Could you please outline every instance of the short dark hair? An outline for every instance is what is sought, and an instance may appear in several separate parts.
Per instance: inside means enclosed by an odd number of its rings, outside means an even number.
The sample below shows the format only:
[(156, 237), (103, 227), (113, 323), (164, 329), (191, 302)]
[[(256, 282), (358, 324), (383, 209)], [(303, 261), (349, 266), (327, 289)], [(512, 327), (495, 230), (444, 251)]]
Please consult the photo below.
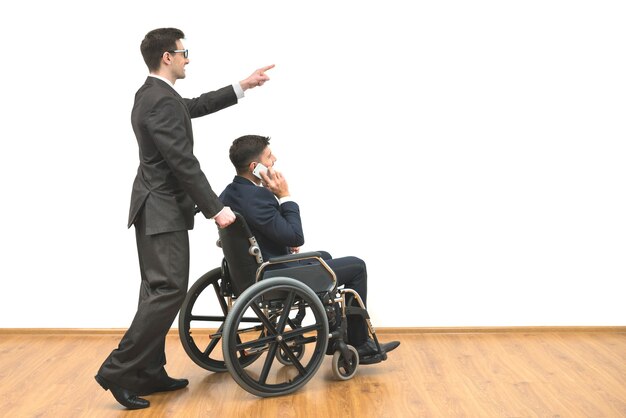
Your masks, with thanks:
[(234, 140), (229, 151), (229, 157), (237, 172), (237, 174), (242, 174), (246, 172), (250, 163), (258, 159), (270, 142), (270, 137), (266, 137), (257, 135), (245, 135)]
[(164, 52), (168, 51), (177, 50), (176, 41), (185, 37), (183, 31), (175, 28), (159, 28), (151, 31), (146, 34), (142, 42), (140, 47), (143, 58), (150, 72), (155, 71), (159, 69), (162, 57)]

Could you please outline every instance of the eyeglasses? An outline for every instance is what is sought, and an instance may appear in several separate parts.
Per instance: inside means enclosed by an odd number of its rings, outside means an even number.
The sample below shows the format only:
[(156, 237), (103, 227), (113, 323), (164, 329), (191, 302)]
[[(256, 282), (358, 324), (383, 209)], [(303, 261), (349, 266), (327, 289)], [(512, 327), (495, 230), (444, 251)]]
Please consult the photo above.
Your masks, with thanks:
[(166, 52), (175, 53), (183, 53), (184, 58), (187, 59), (189, 54), (188, 53), (188, 49), (181, 49), (177, 50), (171, 50)]

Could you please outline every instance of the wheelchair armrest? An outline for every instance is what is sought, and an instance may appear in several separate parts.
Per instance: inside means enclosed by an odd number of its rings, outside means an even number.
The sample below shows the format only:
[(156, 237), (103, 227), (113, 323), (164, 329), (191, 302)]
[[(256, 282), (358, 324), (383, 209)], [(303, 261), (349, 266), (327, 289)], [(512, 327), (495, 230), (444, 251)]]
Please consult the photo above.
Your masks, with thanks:
[[(311, 252), (299, 253), (275, 257), (261, 264), (257, 270), (256, 277), (257, 282), (262, 278), (289, 276), (306, 284), (317, 292), (325, 291), (328, 292), (336, 288), (337, 280), (335, 273), (326, 263), (323, 259), (321, 252)], [(320, 263), (313, 263), (305, 265), (297, 265), (289, 267), (271, 270), (265, 270), (266, 267), (273, 264), (279, 264), (297, 261), (308, 259), (317, 259)]]
[(270, 264), (290, 262), (291, 261), (295, 261), (312, 258), (321, 258), (321, 254), (318, 252), (311, 251), (313, 252), (298, 253), (275, 257), (268, 260)]
[(265, 271), (263, 274), (263, 279), (267, 279), (275, 277), (286, 277), (294, 279), (305, 284), (317, 293), (333, 291), (336, 287), (336, 277), (333, 271), (328, 268), (325, 264), (317, 263), (306, 264)]

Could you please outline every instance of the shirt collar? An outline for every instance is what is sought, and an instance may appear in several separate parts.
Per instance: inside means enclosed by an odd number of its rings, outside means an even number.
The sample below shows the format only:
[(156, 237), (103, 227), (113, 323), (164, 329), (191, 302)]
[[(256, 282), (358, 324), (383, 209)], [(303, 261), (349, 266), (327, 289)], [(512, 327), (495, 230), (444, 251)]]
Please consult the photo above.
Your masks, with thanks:
[(153, 77), (161, 80), (165, 82), (173, 88), (175, 89), (175, 88), (172, 82), (169, 80), (161, 76), (153, 74), (149, 74), (150, 77)]

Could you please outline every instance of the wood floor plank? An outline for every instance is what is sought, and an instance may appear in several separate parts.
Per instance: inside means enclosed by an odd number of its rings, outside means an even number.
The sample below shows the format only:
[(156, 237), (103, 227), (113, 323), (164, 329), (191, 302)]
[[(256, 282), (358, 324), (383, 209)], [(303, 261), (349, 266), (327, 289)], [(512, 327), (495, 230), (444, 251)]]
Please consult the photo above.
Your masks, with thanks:
[(384, 341), (398, 338), (403, 344), (384, 363), (360, 367), (355, 377), (349, 381), (335, 381), (331, 375), (331, 356), (326, 356), (320, 369), (310, 382), (294, 394), (277, 398), (258, 398), (241, 389), (228, 373), (212, 373), (198, 367), (185, 353), (176, 335), (167, 336), (167, 371), (174, 377), (188, 377), (190, 386), (180, 391), (149, 396), (152, 406), (147, 410), (127, 411), (97, 385), (93, 377), (102, 361), (119, 341), (120, 335), (98, 334), (51, 335), (39, 334), (0, 334), (0, 416), (13, 417), (137, 417), (196, 417), (200, 416), (243, 417), (455, 417), (626, 417), (626, 334), (618, 332), (429, 333), (403, 333), (378, 335)]

